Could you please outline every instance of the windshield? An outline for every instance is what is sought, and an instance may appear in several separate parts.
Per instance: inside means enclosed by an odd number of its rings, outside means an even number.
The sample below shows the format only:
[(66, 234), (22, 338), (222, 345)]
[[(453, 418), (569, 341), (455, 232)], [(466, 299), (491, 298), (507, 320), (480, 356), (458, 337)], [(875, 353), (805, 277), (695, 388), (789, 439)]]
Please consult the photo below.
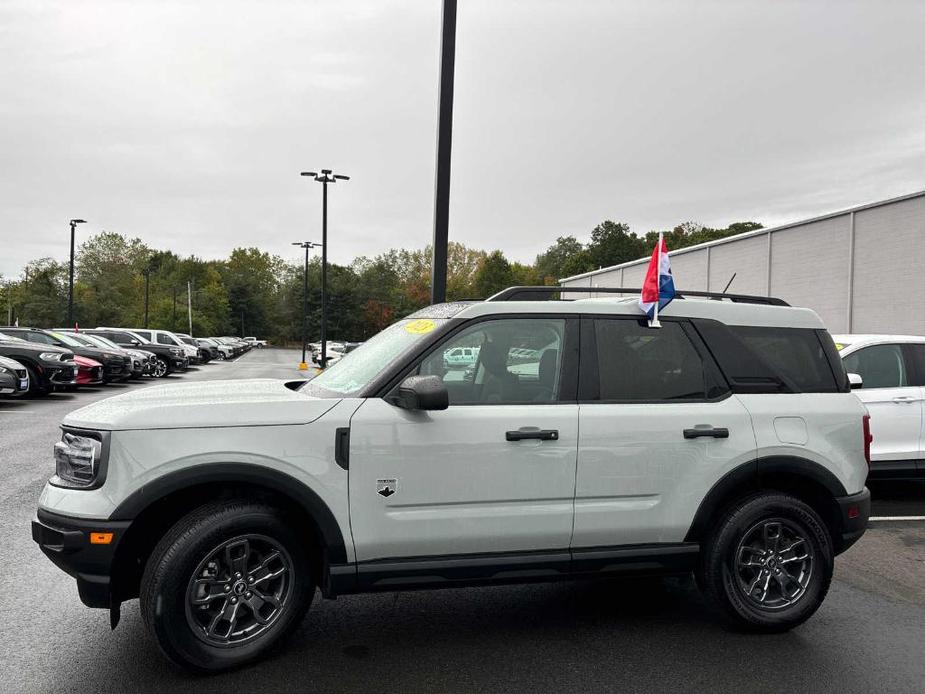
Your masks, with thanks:
[(25, 342), (20, 338), (12, 336), (2, 333), (0, 333), (0, 341), (11, 342)]
[(90, 340), (87, 336), (83, 335), (69, 335), (69, 337), (82, 345), (96, 347), (97, 345)]
[(428, 334), (447, 322), (446, 319), (404, 319), (384, 330), (328, 368), (303, 386), (303, 390), (309, 394), (321, 397), (337, 397), (355, 394), (371, 383), (386, 367), (415, 345), (427, 339)]
[(78, 336), (93, 343), (97, 346), (99, 346), (110, 349), (121, 349), (117, 344), (102, 336), (99, 335), (83, 334)]
[(77, 340), (70, 336), (61, 333), (49, 332), (46, 334), (48, 334), (66, 345), (73, 347), (83, 347), (87, 345)]

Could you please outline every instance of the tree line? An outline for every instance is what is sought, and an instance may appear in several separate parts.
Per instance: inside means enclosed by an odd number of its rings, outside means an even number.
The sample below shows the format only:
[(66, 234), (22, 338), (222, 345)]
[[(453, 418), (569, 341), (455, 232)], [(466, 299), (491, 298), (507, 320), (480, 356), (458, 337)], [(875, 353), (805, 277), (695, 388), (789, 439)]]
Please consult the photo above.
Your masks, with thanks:
[[(180, 257), (172, 251), (154, 249), (141, 240), (113, 232), (103, 232), (86, 240), (77, 251), (75, 265), (74, 312), (77, 323), (86, 327), (107, 326), (143, 327), (145, 318), (146, 294), (149, 327), (188, 332), (187, 302), (191, 304), (194, 335), (257, 335), (281, 344), (300, 340), (303, 298), (303, 263), (292, 263), (254, 247), (234, 249), (227, 259), (207, 260), (193, 256)], [(484, 298), (511, 285), (555, 285), (560, 278), (645, 257), (654, 247), (658, 232), (636, 235), (627, 224), (607, 220), (596, 226), (584, 242), (573, 236), (560, 237), (530, 264), (508, 260), (500, 250), (484, 251), (453, 242), (448, 247), (447, 300)], [(328, 265), (330, 339), (363, 341), (396, 320), (429, 303), (431, 248), (392, 249), (373, 257), (357, 257), (350, 265)], [(29, 261), (18, 279), (0, 279), (0, 319), (35, 327), (63, 327), (66, 321), (68, 293), (68, 264), (50, 257)], [(687, 222), (664, 232), (669, 249), (677, 249), (762, 227), (756, 222), (740, 222), (718, 229)], [(309, 337), (316, 340), (320, 330), (320, 258), (314, 257), (309, 264), (308, 317)]]

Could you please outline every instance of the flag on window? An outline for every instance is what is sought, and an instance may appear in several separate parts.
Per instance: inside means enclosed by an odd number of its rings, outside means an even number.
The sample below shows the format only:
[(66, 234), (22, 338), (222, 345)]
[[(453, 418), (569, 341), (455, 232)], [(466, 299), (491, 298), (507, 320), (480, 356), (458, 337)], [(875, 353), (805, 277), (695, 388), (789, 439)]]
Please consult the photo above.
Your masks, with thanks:
[(651, 327), (659, 327), (658, 316), (659, 311), (663, 309), (671, 302), (675, 295), (675, 289), (671, 271), (668, 250), (660, 232), (656, 247), (653, 251), (642, 288), (639, 302), (640, 306), (649, 318)]

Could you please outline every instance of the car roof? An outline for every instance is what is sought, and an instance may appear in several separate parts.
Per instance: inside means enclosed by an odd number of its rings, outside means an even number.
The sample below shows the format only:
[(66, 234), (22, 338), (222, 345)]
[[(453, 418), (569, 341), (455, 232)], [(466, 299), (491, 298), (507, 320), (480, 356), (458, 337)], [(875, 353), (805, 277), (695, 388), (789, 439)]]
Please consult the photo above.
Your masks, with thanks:
[[(808, 308), (723, 301), (708, 299), (676, 299), (660, 311), (660, 316), (711, 319), (730, 325), (824, 329), (825, 325), (816, 313)], [(636, 297), (618, 298), (585, 298), (572, 301), (497, 301), (466, 304), (453, 313), (453, 317), (465, 319), (495, 314), (604, 314), (640, 317), (645, 316)], [(424, 314), (424, 309), (412, 315)]]
[(839, 344), (854, 346), (862, 344), (875, 344), (891, 342), (910, 343), (914, 343), (925, 342), (925, 336), (921, 336), (897, 334), (838, 334), (832, 336), (834, 341)]

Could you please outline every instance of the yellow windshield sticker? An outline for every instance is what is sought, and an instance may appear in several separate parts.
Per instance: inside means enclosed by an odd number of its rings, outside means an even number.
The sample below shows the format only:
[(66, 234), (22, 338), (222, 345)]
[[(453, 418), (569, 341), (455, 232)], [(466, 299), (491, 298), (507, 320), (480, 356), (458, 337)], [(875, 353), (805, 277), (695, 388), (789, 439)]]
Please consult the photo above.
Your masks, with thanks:
[(840, 351), (845, 348), (846, 345), (842, 343), (836, 343), (835, 345), (838, 351)]
[(425, 319), (418, 319), (410, 322), (404, 326), (405, 331), (411, 334), (425, 334), (434, 330), (436, 326), (433, 320)]

